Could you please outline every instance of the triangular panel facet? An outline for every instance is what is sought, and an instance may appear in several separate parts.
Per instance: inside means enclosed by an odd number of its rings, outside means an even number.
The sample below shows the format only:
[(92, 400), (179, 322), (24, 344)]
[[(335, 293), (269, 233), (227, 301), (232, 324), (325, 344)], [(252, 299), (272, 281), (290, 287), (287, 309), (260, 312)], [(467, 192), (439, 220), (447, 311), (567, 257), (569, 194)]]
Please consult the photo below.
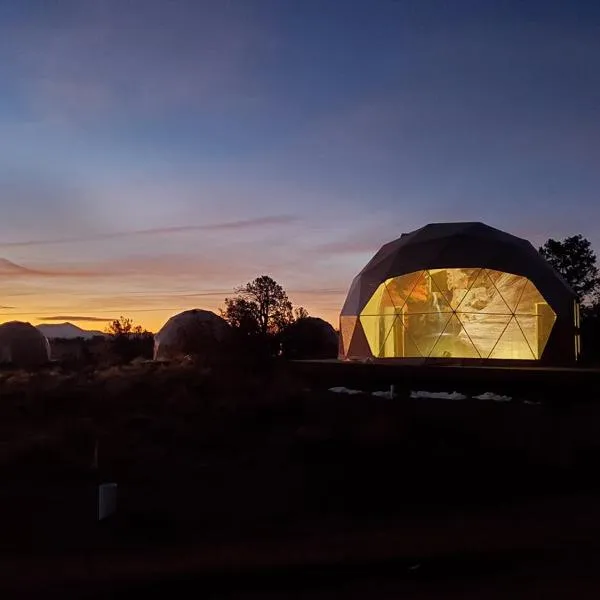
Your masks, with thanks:
[(408, 334), (418, 349), (421, 356), (427, 357), (444, 331), (453, 314), (446, 311), (446, 313), (413, 314), (409, 313), (404, 315), (404, 326)]
[(435, 271), (430, 271), (434, 278), (437, 286), (445, 296), (448, 303), (454, 311), (459, 307), (465, 296), (480, 272), (481, 268), (448, 268)]
[(385, 283), (382, 283), (371, 297), (361, 312), (361, 315), (377, 315), (382, 314), (391, 308), (394, 309), (394, 304), (386, 287)]
[(456, 312), (465, 313), (481, 313), (510, 315), (512, 312), (502, 297), (498, 292), (492, 281), (483, 268), (477, 276), (458, 307)]
[(396, 317), (395, 310), (381, 315), (361, 315), (360, 320), (365, 335), (372, 353), (376, 357), (380, 357), (381, 349), (392, 327)]
[(511, 319), (510, 315), (463, 313), (458, 312), (457, 315), (466, 333), (482, 358), (488, 358), (488, 357)]
[(537, 316), (533, 315), (516, 315), (516, 319), (536, 359), (540, 359), (550, 335), (556, 316), (553, 312), (545, 316), (541, 315)]
[(340, 316), (340, 343), (341, 353), (343, 357), (347, 356), (350, 343), (358, 317), (354, 316)]
[(404, 340), (404, 334), (400, 316), (396, 316), (393, 320), (390, 328), (385, 337), (379, 351), (379, 358), (390, 358), (405, 357), (404, 350), (405, 345)]
[(440, 358), (480, 358), (480, 355), (468, 336), (456, 314), (451, 314), (446, 326), (428, 355), (431, 357)]
[(527, 359), (531, 360), (535, 358), (525, 337), (521, 328), (513, 316), (489, 356), (490, 359), (515, 359), (522, 360)]
[(515, 312), (517, 314), (523, 314), (534, 315), (538, 314), (546, 308), (540, 308), (539, 305), (544, 305), (548, 306), (544, 298), (531, 281), (527, 280)]
[(357, 320), (348, 350), (348, 357), (366, 358), (372, 355), (368, 342), (362, 327), (361, 322)]
[(522, 295), (524, 288), (528, 281), (526, 277), (509, 273), (488, 269), (487, 273), (490, 279), (493, 283), (497, 291), (506, 303), (512, 313), (514, 312)]
[(424, 271), (418, 271), (389, 279), (385, 282), (392, 301), (397, 308), (402, 308), (415, 289), (421, 289), (425, 278)]
[(430, 286), (432, 297), (431, 301), (434, 309), (437, 312), (445, 313), (452, 312), (448, 297), (448, 291), (446, 287), (447, 275), (447, 270), (441, 270), (437, 271), (427, 271), (427, 276), (430, 281)]

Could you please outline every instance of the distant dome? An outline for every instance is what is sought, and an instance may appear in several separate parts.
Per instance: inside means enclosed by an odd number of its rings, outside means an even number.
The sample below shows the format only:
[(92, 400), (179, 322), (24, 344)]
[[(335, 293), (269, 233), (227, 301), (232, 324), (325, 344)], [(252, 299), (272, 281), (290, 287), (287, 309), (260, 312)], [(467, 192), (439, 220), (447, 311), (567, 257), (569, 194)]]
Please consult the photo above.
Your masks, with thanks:
[(201, 354), (211, 351), (228, 341), (231, 335), (231, 329), (227, 322), (213, 312), (199, 309), (193, 309), (178, 314), (170, 318), (154, 337), (154, 360), (166, 360), (192, 354)]
[(27, 368), (43, 365), (50, 361), (50, 347), (48, 341), (42, 333), (29, 323), (14, 321), (0, 325), (0, 364), (11, 364), (17, 367)]
[(282, 337), (282, 349), (284, 357), (294, 359), (319, 359), (336, 358), (338, 351), (338, 336), (332, 325), (323, 319), (315, 317), (305, 317), (291, 324), (285, 331)]

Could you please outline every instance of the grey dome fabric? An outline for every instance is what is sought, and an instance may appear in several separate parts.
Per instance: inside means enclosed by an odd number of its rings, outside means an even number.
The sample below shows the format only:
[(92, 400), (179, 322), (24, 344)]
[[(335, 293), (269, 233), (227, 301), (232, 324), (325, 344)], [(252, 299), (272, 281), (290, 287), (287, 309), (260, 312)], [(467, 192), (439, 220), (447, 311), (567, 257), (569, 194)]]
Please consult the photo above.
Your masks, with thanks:
[(0, 364), (10, 364), (16, 367), (25, 368), (35, 367), (43, 365), (49, 362), (50, 358), (50, 348), (49, 343), (45, 336), (29, 323), (14, 321), (0, 325)]
[(201, 352), (209, 352), (229, 340), (232, 330), (225, 320), (212, 312), (200, 309), (192, 309), (178, 314), (170, 318), (154, 337), (154, 360), (167, 360)]

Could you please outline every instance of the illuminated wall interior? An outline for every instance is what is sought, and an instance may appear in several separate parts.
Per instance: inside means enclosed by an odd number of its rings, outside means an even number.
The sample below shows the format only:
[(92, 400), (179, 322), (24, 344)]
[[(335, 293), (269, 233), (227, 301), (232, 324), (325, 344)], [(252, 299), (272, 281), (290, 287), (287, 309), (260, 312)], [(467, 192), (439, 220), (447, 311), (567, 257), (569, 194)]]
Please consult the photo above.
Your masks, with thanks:
[[(556, 318), (555, 313), (531, 281), (521, 276), (489, 269), (447, 268), (415, 272), (388, 279), (379, 286), (360, 314), (359, 318), (373, 356), (379, 358), (422, 357), (508, 359), (540, 359)], [(356, 317), (341, 317), (342, 339), (350, 339)]]

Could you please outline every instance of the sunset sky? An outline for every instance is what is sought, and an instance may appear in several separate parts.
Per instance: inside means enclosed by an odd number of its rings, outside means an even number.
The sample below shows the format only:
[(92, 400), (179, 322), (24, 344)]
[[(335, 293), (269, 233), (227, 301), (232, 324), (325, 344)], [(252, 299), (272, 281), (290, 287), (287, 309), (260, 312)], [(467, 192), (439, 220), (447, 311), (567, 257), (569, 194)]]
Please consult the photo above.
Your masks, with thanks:
[(591, 1), (267, 0), (0, 0), (0, 320), (70, 321), (89, 329), (104, 329), (104, 321), (124, 314), (154, 331), (175, 312), (194, 307), (216, 310), (235, 286), (267, 273), (286, 288), (292, 301), (335, 323), (351, 279), (384, 242), (433, 221), (481, 221), (539, 243), (581, 232), (600, 250), (600, 3)]

